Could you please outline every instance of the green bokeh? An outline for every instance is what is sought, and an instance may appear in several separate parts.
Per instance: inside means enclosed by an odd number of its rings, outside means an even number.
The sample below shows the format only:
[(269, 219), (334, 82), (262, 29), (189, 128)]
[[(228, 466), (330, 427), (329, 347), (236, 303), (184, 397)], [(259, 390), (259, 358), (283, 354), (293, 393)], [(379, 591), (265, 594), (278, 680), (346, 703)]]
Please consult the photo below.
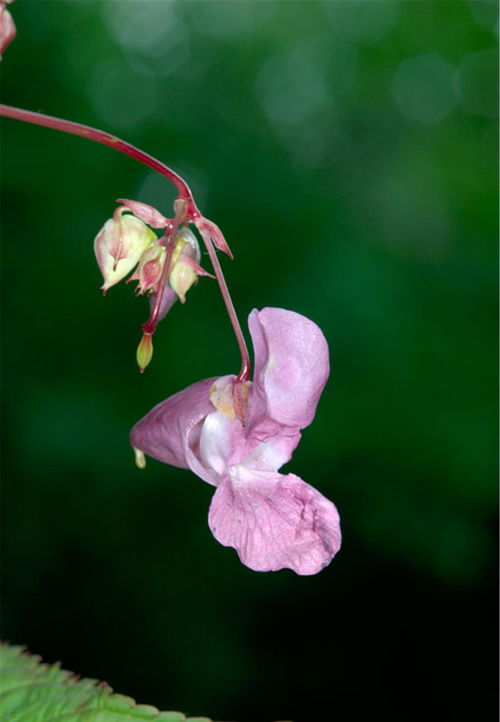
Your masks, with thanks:
[(10, 7), (19, 32), (3, 61), (3, 102), (105, 128), (153, 154), (186, 176), (204, 213), (223, 228), (236, 260), (220, 259), (242, 321), (253, 307), (278, 306), (302, 312), (320, 325), (330, 343), (333, 371), (315, 418), (288, 467), (339, 505), (345, 543), (336, 561), (316, 578), (296, 578), (292, 573), (256, 574), (242, 567), (233, 551), (219, 547), (206, 527), (211, 489), (189, 473), (151, 461), (143, 473), (135, 469), (127, 438), (129, 428), (154, 404), (198, 379), (238, 371), (237, 349), (214, 282), (204, 279), (159, 327), (153, 363), (140, 377), (133, 358), (148, 305), (124, 285), (101, 297), (91, 242), (120, 197), (142, 199), (168, 214), (175, 195), (168, 183), (124, 156), (90, 142), (10, 120), (2, 122), (3, 250), (4, 636), (80, 673), (104, 678), (120, 691), (165, 708), (249, 722), (288, 718), (306, 722), (335, 710), (341, 719), (355, 719), (367, 711), (402, 720), (400, 704), (435, 704), (454, 719), (490, 704), (490, 583), (495, 566), (497, 342), (496, 55), (496, 9), (491, 2), (361, 2), (114, 2), (18, 0)]

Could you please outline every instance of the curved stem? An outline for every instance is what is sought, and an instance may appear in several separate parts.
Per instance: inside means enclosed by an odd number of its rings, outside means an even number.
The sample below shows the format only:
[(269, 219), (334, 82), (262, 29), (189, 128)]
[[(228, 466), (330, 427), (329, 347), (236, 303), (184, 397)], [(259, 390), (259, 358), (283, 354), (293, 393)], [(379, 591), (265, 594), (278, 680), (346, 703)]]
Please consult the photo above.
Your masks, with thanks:
[(241, 382), (250, 380), (251, 367), (248, 350), (246, 344), (243, 334), (225, 279), (214, 247), (211, 239), (205, 232), (200, 231), (209, 255), (223, 298), (236, 338), (240, 352), (242, 361), (241, 369), (237, 377), (237, 381)]
[(190, 189), (186, 182), (176, 173), (167, 166), (145, 152), (113, 135), (86, 125), (6, 105), (0, 104), (0, 115), (30, 123), (50, 128), (71, 134), (87, 138), (113, 148), (144, 164), (168, 178), (176, 187), (180, 198), (187, 201), (188, 206), (187, 211), (189, 219), (194, 221), (202, 216), (195, 203)]

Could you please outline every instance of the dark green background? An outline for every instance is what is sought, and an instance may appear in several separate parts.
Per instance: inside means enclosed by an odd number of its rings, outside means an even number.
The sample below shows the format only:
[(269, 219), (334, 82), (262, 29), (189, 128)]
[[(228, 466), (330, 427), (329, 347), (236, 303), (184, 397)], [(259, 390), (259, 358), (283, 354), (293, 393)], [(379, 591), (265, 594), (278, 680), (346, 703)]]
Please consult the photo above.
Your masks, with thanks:
[(140, 377), (133, 359), (148, 305), (123, 284), (103, 298), (91, 243), (119, 197), (140, 199), (169, 214), (174, 195), (169, 184), (133, 161), (95, 143), (6, 119), (2, 124), (3, 246), (3, 636), (82, 674), (98, 677), (142, 702), (239, 722), (332, 719), (491, 719), (494, 715), (495, 648), (496, 508), (496, 10), (491, 2), (114, 2), (18, 0), (10, 7), (19, 31), (2, 66), (4, 102), (101, 127), (153, 154), (186, 176), (204, 213), (223, 228), (236, 260), (221, 259), (242, 323), (252, 307), (281, 306), (306, 314), (321, 326), (330, 344), (333, 371), (315, 418), (288, 467), (337, 503), (343, 523), (344, 545), (332, 565), (316, 577), (302, 578), (287, 571), (259, 575), (241, 566), (234, 551), (219, 546), (206, 527), (212, 489), (192, 474), (151, 461), (142, 473), (134, 467), (127, 431), (152, 405), (198, 379), (238, 371), (238, 354), (215, 282), (204, 279), (159, 327), (152, 366)]

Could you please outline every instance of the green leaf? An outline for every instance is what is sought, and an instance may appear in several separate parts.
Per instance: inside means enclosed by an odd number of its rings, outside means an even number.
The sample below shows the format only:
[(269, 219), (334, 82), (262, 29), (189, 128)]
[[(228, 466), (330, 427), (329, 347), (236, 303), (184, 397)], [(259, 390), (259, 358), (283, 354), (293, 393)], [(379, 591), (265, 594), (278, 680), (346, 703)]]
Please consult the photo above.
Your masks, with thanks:
[(207, 717), (186, 718), (181, 712), (161, 712), (151, 705), (137, 705), (132, 698), (114, 693), (108, 685), (92, 679), (80, 679), (72, 673), (61, 669), (59, 664), (49, 665), (41, 663), (41, 658), (26, 653), (22, 647), (3, 644), (0, 647), (0, 705), (2, 722), (76, 722), (134, 722), (154, 720), (154, 722), (211, 722)]

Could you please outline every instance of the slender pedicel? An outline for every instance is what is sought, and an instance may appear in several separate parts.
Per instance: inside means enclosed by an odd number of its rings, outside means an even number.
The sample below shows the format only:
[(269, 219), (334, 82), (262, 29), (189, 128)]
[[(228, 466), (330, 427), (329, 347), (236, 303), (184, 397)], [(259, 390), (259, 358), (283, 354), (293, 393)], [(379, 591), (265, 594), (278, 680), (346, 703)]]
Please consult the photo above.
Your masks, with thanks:
[(172, 256), (176, 241), (177, 232), (181, 223), (185, 222), (187, 218), (187, 201), (183, 199), (178, 198), (174, 203), (175, 216), (170, 231), (166, 235), (167, 239), (166, 244), (166, 257), (159, 283), (157, 297), (149, 319), (142, 327), (145, 334), (154, 334), (158, 323), (161, 304), (165, 289), (165, 285), (171, 269)]
[(237, 382), (244, 382), (250, 380), (251, 368), (248, 351), (246, 344), (232, 300), (216, 253), (210, 237), (204, 231), (200, 231), (209, 255), (224, 301), (240, 351), (242, 361), (242, 365), (239, 373), (237, 377)]

